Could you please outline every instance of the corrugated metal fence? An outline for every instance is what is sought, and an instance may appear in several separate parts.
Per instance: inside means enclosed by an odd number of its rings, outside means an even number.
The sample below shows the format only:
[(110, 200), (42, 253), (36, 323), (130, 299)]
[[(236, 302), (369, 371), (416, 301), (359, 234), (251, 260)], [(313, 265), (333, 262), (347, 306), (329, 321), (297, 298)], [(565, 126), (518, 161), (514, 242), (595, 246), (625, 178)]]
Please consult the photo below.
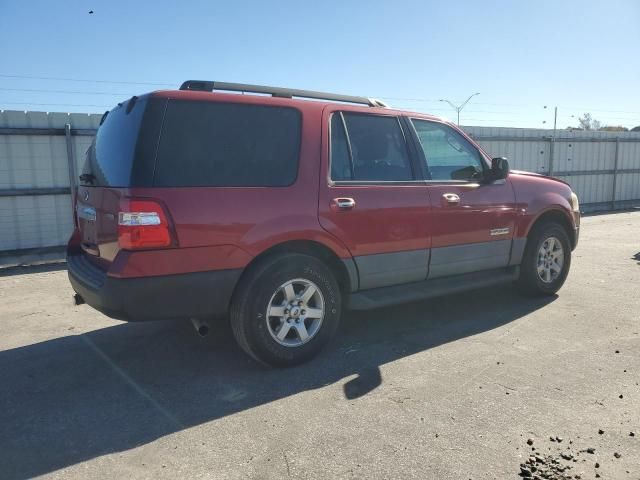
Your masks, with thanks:
[[(0, 265), (40, 258), (49, 254), (58, 256), (72, 229), (71, 188), (75, 183), (86, 150), (102, 115), (4, 111), (0, 113)], [(466, 131), (479, 141), (491, 156), (506, 156), (513, 168), (557, 176), (569, 182), (579, 195), (582, 207), (585, 211), (625, 208), (640, 205), (640, 133), (608, 132), (559, 131), (554, 138), (551, 130), (486, 127), (465, 127)]]
[(583, 211), (592, 211), (622, 209), (640, 205), (640, 132), (567, 131), (563, 130), (557, 131), (554, 139), (552, 130), (487, 127), (465, 127), (465, 131), (478, 141), (491, 156), (507, 156), (512, 168), (535, 172), (560, 178), (570, 183), (578, 195)]
[(60, 247), (66, 243), (72, 229), (72, 214), (70, 181), (75, 182), (86, 151), (98, 126), (101, 115), (8, 111), (1, 111), (0, 116), (0, 264), (15, 263), (33, 258), (45, 258), (49, 255), (60, 256)]

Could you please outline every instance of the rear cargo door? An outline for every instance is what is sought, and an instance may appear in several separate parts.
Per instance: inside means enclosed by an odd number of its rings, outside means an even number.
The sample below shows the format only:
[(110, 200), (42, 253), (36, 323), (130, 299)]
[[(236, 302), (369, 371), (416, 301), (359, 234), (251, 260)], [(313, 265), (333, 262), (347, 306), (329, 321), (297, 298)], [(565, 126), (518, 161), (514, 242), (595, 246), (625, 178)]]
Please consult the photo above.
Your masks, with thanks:
[(75, 212), (84, 252), (102, 266), (113, 261), (118, 251), (118, 232), (117, 225), (120, 199), (127, 194), (128, 188), (151, 186), (153, 174), (154, 150), (157, 140), (164, 101), (142, 97), (133, 97), (128, 101), (118, 105), (104, 116), (94, 141), (87, 151), (76, 198)]
[(117, 253), (118, 247), (117, 217), (119, 208), (119, 200), (122, 194), (122, 189), (115, 189), (103, 187), (96, 187), (92, 188), (81, 186), (78, 190), (78, 195), (76, 207), (76, 214), (81, 237), (81, 247), (84, 252), (93, 257), (99, 257), (102, 263), (112, 261)]

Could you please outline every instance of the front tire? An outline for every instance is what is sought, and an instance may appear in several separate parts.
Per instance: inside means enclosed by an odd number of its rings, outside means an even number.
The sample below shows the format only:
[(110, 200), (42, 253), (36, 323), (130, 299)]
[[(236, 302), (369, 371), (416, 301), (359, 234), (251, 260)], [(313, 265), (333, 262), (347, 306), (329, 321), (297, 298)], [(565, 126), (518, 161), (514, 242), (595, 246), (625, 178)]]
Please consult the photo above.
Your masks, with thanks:
[(563, 285), (569, 272), (571, 260), (571, 244), (565, 229), (559, 224), (552, 222), (548, 222), (535, 226), (530, 232), (520, 268), (520, 276), (516, 283), (520, 291), (530, 296), (546, 296), (555, 294)]
[(297, 365), (313, 358), (333, 336), (339, 324), (341, 309), (341, 293), (337, 282), (331, 271), (317, 258), (301, 254), (283, 254), (265, 259), (247, 271), (239, 285), (232, 301), (230, 317), (233, 334), (241, 348), (248, 354), (257, 360), (268, 365), (281, 367)]

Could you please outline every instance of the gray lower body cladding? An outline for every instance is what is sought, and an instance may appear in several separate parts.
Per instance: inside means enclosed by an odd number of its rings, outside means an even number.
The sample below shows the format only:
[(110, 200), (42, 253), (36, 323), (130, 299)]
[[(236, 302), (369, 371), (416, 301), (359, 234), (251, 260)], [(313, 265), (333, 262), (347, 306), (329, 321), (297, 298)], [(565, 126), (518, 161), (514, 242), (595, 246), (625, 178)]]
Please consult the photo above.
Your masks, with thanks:
[(512, 242), (511, 240), (500, 240), (494, 241), (435, 248), (431, 249), (431, 258), (429, 268), (429, 279), (499, 268), (509, 266)]
[(359, 289), (362, 290), (398, 284), (409, 283), (426, 279), (429, 260), (429, 249), (416, 250), (406, 251), (360, 256), (354, 258), (359, 274)]
[(520, 264), (526, 242), (525, 238), (512, 240), (501, 240), (443, 247), (386, 253), (354, 257), (359, 277), (359, 290), (373, 289), (387, 286), (418, 282), (428, 279), (432, 279), (501, 268)]

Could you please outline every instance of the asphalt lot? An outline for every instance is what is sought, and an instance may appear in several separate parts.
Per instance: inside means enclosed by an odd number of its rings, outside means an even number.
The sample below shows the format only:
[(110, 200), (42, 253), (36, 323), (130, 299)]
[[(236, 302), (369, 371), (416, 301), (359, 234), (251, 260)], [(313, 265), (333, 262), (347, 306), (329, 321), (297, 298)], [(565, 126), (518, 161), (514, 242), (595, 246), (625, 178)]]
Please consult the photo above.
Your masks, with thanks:
[[(556, 298), (522, 299), (508, 285), (369, 313), (346, 313), (340, 335), (318, 359), (295, 369), (271, 370), (253, 363), (234, 344), (228, 326), (218, 325), (207, 339), (198, 338), (189, 322), (159, 322), (126, 324), (111, 320), (86, 306), (72, 307), (71, 292), (63, 265), (0, 272), (0, 479), (24, 479), (43, 474), (51, 478), (239, 478), (280, 479), (326, 478), (515, 479), (532, 448), (525, 442), (531, 438), (538, 453), (572, 452), (578, 461), (566, 462), (580, 478), (640, 479), (640, 212), (585, 217), (569, 280)], [(549, 437), (562, 436), (562, 444)], [(579, 452), (594, 447), (596, 453)]]

